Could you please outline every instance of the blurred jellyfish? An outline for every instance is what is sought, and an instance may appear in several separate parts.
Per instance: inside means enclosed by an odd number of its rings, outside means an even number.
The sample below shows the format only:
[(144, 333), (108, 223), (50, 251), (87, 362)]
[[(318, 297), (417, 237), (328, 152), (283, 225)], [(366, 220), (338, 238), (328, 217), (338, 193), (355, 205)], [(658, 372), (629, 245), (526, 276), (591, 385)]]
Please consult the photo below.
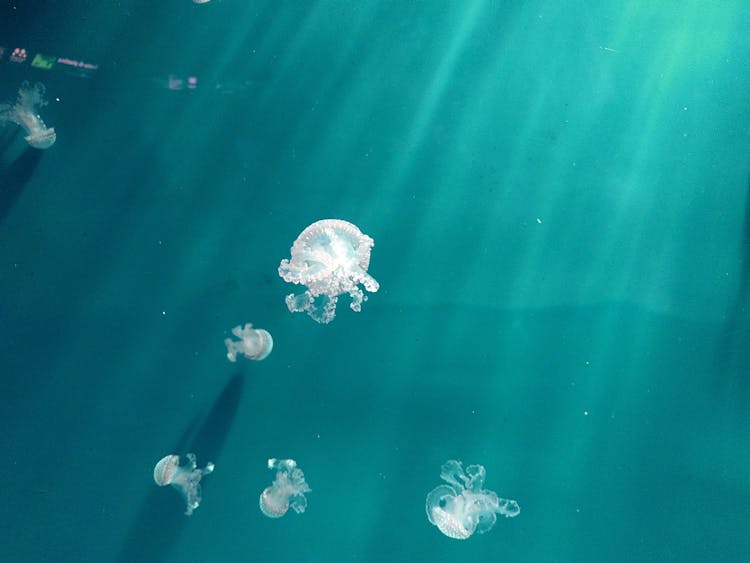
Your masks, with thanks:
[(285, 281), (306, 286), (307, 290), (301, 294), (289, 294), (285, 300), (290, 312), (305, 312), (319, 323), (327, 323), (334, 319), (338, 296), (348, 292), (351, 298), (350, 308), (356, 312), (361, 311), (361, 303), (368, 299), (360, 288), (361, 283), (368, 292), (378, 292), (379, 283), (367, 273), (371, 252), (374, 242), (372, 238), (362, 233), (357, 226), (346, 221), (334, 219), (316, 221), (301, 232), (291, 248), (291, 258), (282, 260), (278, 270), (279, 274)]
[(196, 457), (194, 453), (187, 454), (188, 464), (180, 467), (180, 456), (175, 454), (168, 455), (161, 459), (154, 468), (154, 479), (158, 486), (172, 485), (182, 495), (186, 502), (186, 515), (191, 515), (194, 509), (198, 507), (201, 501), (201, 491), (200, 482), (202, 477), (213, 472), (215, 465), (210, 462), (202, 469), (197, 469)]
[(273, 347), (273, 340), (271, 334), (267, 331), (263, 329), (253, 329), (251, 323), (246, 323), (243, 329), (240, 325), (233, 328), (232, 333), (241, 340), (239, 341), (234, 341), (228, 338), (224, 340), (227, 350), (227, 357), (231, 362), (235, 362), (237, 354), (240, 353), (250, 360), (262, 360), (268, 356), (271, 352)]
[(211, 0), (191, 0), (196, 4), (202, 4), (207, 3)]
[(270, 518), (280, 518), (287, 512), (290, 507), (297, 513), (304, 513), (307, 503), (304, 493), (311, 491), (304, 478), (304, 474), (296, 465), (296, 461), (292, 459), (280, 460), (273, 458), (268, 460), (268, 468), (277, 470), (276, 477), (271, 486), (267, 487), (260, 495), (259, 506), (264, 515)]
[(46, 89), (43, 84), (37, 83), (32, 86), (25, 80), (19, 89), (17, 101), (13, 104), (0, 104), (0, 122), (9, 121), (17, 124), (23, 128), (26, 133), (25, 139), (31, 147), (39, 149), (47, 149), (55, 143), (56, 135), (54, 128), (47, 128), (41, 117), (38, 113), (38, 109), (48, 104), (43, 98)]
[(476, 532), (481, 534), (489, 531), (496, 523), (496, 513), (509, 517), (516, 517), (521, 509), (516, 501), (500, 498), (494, 491), (482, 489), (485, 478), (485, 468), (481, 465), (469, 465), (464, 472), (461, 461), (449, 460), (441, 468), (441, 478), (449, 484), (440, 484), (428, 494), (426, 500), (426, 510), (429, 521), (445, 535), (454, 539), (466, 539)]

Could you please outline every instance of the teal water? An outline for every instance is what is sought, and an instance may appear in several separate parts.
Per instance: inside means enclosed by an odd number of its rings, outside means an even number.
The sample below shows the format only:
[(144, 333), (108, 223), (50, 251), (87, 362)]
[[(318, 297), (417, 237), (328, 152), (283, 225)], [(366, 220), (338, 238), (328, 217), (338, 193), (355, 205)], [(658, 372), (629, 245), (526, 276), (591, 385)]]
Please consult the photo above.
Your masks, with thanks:
[[(0, 62), (2, 99), (13, 99), (22, 79), (45, 82), (50, 103), (42, 112), (58, 140), (48, 151), (28, 151), (10, 124), (0, 130), (0, 394), (2, 398), (0, 561), (546, 561), (750, 561), (750, 186), (749, 7), (745, 2), (567, 2), (284, 2), (167, 0), (159, 2), (88, 3), (53, 8), (41, 2), (2, 11), (0, 44), (73, 54), (101, 65), (89, 80)], [(276, 272), (302, 228), (323, 217), (347, 219), (376, 240), (369, 271), (382, 285), (356, 314), (343, 301), (329, 326), (287, 310), (283, 297), (293, 289)], [(463, 542), (446, 538), (425, 518), (424, 496), (440, 482), (440, 465), (451, 457), (487, 467), (487, 488), (520, 502), (521, 514)], [(311, 487), (307, 512), (270, 521), (258, 510), (258, 495), (274, 478), (265, 465), (268, 457), (296, 458)], [(179, 496), (152, 483), (152, 467), (163, 455), (192, 451), (217, 467), (205, 480), (203, 503), (189, 519)], [(232, 327), (247, 321), (272, 332), (276, 346), (266, 361), (228, 363), (222, 341)], [(198, 76), (196, 91), (170, 91), (161, 86), (168, 73)]]

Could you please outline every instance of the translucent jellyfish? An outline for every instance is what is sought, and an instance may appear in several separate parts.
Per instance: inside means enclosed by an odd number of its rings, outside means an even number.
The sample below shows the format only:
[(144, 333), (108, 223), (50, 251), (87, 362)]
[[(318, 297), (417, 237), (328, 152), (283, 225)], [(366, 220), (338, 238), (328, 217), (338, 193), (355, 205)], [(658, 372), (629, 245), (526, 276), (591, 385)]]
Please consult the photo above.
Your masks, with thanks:
[(243, 329), (240, 325), (233, 328), (232, 333), (241, 340), (239, 341), (234, 341), (228, 338), (224, 340), (227, 350), (227, 357), (231, 362), (235, 362), (237, 354), (240, 353), (250, 360), (262, 360), (268, 356), (271, 352), (273, 347), (273, 340), (271, 334), (267, 331), (263, 329), (253, 329), (251, 323), (246, 323)]
[(476, 532), (481, 534), (489, 531), (496, 523), (496, 514), (512, 517), (519, 515), (520, 507), (516, 501), (500, 498), (494, 491), (482, 489), (486, 473), (483, 465), (469, 465), (464, 472), (461, 461), (449, 460), (441, 468), (441, 478), (449, 484), (440, 484), (428, 494), (426, 500), (426, 510), (429, 521), (448, 537), (456, 539), (466, 539)]
[(56, 135), (54, 128), (47, 128), (41, 117), (38, 113), (38, 109), (48, 104), (43, 98), (46, 89), (43, 84), (37, 83), (32, 86), (28, 82), (24, 81), (19, 89), (17, 100), (15, 104), (0, 104), (0, 122), (9, 121), (20, 125), (26, 133), (25, 139), (30, 146), (39, 149), (47, 149), (55, 143)]
[(291, 247), (291, 258), (282, 260), (278, 270), (279, 274), (285, 281), (306, 286), (307, 290), (301, 294), (289, 294), (285, 300), (290, 312), (305, 312), (319, 323), (327, 323), (334, 319), (338, 296), (348, 292), (351, 298), (350, 308), (356, 312), (361, 311), (362, 302), (368, 299), (360, 287), (361, 283), (368, 292), (378, 292), (379, 283), (367, 273), (374, 240), (360, 231), (354, 224), (339, 219), (328, 219), (315, 222), (302, 231)]
[(268, 460), (268, 469), (277, 469), (276, 478), (272, 484), (261, 493), (259, 501), (260, 510), (269, 518), (280, 518), (287, 512), (290, 507), (297, 513), (303, 513), (308, 505), (304, 493), (311, 491), (304, 478), (304, 474), (296, 465), (296, 461), (292, 459), (280, 460), (273, 458)]
[(202, 477), (213, 472), (215, 467), (213, 463), (209, 462), (204, 469), (198, 469), (196, 457), (194, 453), (187, 454), (188, 464), (180, 467), (180, 456), (175, 454), (165, 456), (154, 466), (154, 479), (158, 486), (171, 485), (182, 495), (186, 502), (186, 515), (191, 515), (201, 502), (201, 491), (200, 482)]

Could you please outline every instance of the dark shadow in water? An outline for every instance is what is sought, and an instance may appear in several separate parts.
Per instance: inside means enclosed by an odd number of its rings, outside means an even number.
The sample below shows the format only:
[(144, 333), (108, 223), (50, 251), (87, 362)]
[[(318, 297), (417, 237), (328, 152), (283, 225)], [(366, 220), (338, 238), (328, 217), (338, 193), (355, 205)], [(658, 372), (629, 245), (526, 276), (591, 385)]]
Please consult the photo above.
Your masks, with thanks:
[[(3, 149), (0, 155), (0, 223), (4, 220), (16, 202), (24, 187), (30, 179), (42, 155), (43, 151), (29, 147), (17, 133), (8, 143), (3, 143)], [(19, 141), (23, 141), (22, 149), (18, 147)]]
[[(127, 535), (126, 539), (117, 560), (123, 562), (165, 561), (177, 542), (189, 518), (184, 514), (185, 504), (184, 499), (174, 491), (167, 491), (150, 483), (151, 489)], [(221, 392), (204, 421), (199, 426), (197, 417), (188, 425), (179, 441), (175, 452), (179, 452), (182, 458), (188, 452), (196, 452), (199, 467), (203, 467), (208, 461), (212, 461), (220, 467), (219, 458), (239, 405), (245, 378), (239, 370)], [(201, 482), (204, 492), (210, 485), (210, 477)]]
[(740, 270), (737, 291), (727, 313), (725, 322), (721, 330), (717, 350), (717, 372), (723, 386), (729, 386), (730, 391), (736, 394), (736, 399), (743, 413), (748, 411), (750, 404), (750, 246), (750, 177), (749, 175), (745, 203), (743, 228), (740, 251)]

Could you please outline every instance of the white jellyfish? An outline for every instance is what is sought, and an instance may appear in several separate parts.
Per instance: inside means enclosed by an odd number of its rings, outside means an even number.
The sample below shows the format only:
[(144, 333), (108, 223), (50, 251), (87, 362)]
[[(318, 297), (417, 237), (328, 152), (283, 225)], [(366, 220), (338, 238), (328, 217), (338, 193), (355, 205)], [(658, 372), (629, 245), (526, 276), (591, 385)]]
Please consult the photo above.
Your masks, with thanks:
[(517, 501), (500, 498), (494, 491), (482, 489), (486, 473), (483, 465), (469, 465), (464, 472), (461, 461), (449, 460), (441, 468), (441, 478), (449, 484), (440, 484), (427, 495), (425, 507), (429, 521), (445, 535), (454, 539), (467, 539), (474, 533), (486, 533), (493, 527), (496, 521), (496, 514), (501, 514), (507, 517), (515, 517), (521, 512)]
[(277, 470), (276, 477), (271, 486), (267, 487), (261, 494), (259, 500), (260, 509), (268, 518), (280, 518), (287, 512), (290, 507), (297, 513), (303, 513), (308, 505), (304, 493), (311, 491), (304, 478), (303, 472), (298, 468), (295, 460), (291, 459), (280, 460), (273, 458), (268, 460), (268, 468)]
[(228, 338), (224, 340), (227, 350), (227, 357), (231, 362), (235, 362), (238, 353), (243, 354), (247, 359), (260, 361), (264, 359), (271, 353), (273, 346), (273, 340), (271, 334), (267, 331), (263, 329), (253, 329), (251, 323), (246, 323), (243, 329), (240, 324), (232, 329), (232, 334), (239, 338), (239, 341), (234, 341)]
[(180, 456), (175, 454), (168, 455), (161, 459), (154, 467), (154, 479), (158, 486), (171, 485), (182, 495), (186, 502), (186, 515), (190, 515), (199, 505), (202, 500), (200, 482), (202, 477), (214, 471), (215, 465), (211, 462), (207, 463), (206, 467), (198, 470), (196, 457), (194, 453), (187, 454), (188, 464), (180, 467)]
[(367, 273), (374, 240), (361, 232), (357, 226), (344, 220), (327, 219), (315, 222), (302, 231), (291, 247), (291, 258), (282, 260), (278, 269), (279, 274), (285, 281), (306, 286), (304, 294), (287, 294), (286, 303), (291, 312), (305, 312), (319, 323), (327, 323), (334, 319), (338, 296), (348, 292), (351, 298), (350, 308), (356, 312), (361, 311), (361, 304), (368, 298), (359, 287), (361, 283), (368, 292), (378, 292), (379, 283)]
[(48, 104), (44, 99), (45, 88), (43, 84), (37, 83), (32, 86), (25, 80), (19, 89), (17, 101), (13, 104), (0, 104), (0, 122), (7, 121), (15, 123), (22, 127), (26, 134), (25, 140), (31, 147), (39, 149), (47, 149), (55, 143), (56, 135), (54, 128), (47, 128), (41, 117), (38, 113), (38, 109)]

